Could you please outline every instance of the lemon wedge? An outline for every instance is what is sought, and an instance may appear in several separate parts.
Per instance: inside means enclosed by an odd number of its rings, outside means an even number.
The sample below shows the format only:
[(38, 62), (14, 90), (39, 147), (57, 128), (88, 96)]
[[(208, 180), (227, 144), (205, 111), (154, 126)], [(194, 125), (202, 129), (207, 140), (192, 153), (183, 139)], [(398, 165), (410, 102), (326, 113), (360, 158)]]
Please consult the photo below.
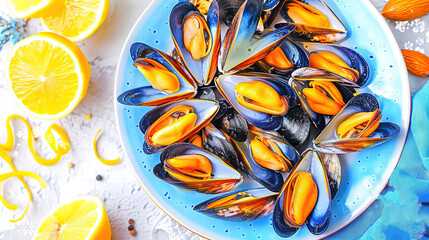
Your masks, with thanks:
[(15, 18), (27, 18), (40, 17), (44, 15), (44, 13), (49, 12), (54, 10), (48, 10), (62, 0), (11, 0), (7, 0), (7, 4), (10, 12)]
[(109, 0), (65, 0), (60, 4), (49, 14), (44, 15), (46, 16), (40, 18), (41, 23), (45, 31), (51, 31), (62, 35), (73, 41), (80, 41), (90, 36), (99, 28), (106, 18), (109, 6)]
[(7, 60), (6, 69), (5, 73), (13, 96), (19, 106), (32, 116), (42, 119), (58, 119), (70, 113), (78, 104), (86, 94), (90, 76), (90, 66), (84, 55), (78, 47), (70, 40), (55, 33), (40, 33), (24, 39), (17, 43), (12, 49)]
[(42, 221), (34, 235), (33, 240), (43, 240), (50, 239), (54, 240), (65, 239), (106, 240), (111, 240), (111, 226), (107, 214), (101, 201), (98, 197), (88, 196), (84, 196), (66, 203), (55, 210)]

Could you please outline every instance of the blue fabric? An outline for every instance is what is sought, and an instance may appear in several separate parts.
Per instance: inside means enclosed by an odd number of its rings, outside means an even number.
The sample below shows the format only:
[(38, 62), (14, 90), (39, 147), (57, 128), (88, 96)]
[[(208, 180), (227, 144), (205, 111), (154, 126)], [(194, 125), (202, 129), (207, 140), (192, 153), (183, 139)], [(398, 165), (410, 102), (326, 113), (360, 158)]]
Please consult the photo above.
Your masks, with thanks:
[(411, 123), (407, 139), (404, 150), (398, 165), (391, 177), (389, 184), (384, 190), (377, 200), (358, 218), (346, 227), (328, 238), (329, 239), (382, 239), (391, 240), (414, 239), (429, 239), (429, 138), (429, 81), (422, 89), (413, 96), (412, 101), (412, 106)]

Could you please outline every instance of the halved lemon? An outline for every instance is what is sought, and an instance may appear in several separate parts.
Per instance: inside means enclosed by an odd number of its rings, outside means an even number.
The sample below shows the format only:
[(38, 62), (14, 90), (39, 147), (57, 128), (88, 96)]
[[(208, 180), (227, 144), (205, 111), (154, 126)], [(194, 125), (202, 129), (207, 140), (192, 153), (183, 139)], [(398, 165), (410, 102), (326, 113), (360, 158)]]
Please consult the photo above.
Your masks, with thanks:
[(64, 36), (73, 41), (80, 41), (90, 36), (99, 28), (106, 18), (109, 6), (109, 0), (64, 0), (62, 4), (57, 6), (57, 9), (49, 15), (40, 18), (43, 28), (47, 31), (55, 32)]
[(24, 39), (17, 43), (12, 49), (7, 60), (6, 70), (5, 73), (9, 83), (13, 98), (14, 98), (19, 106), (32, 116), (42, 119), (58, 119), (70, 113), (78, 104), (86, 94), (90, 76), (90, 66), (84, 55), (78, 47), (70, 40), (55, 33), (40, 33)]
[(98, 197), (88, 196), (84, 196), (66, 203), (55, 210), (42, 221), (34, 235), (33, 240), (59, 239), (106, 240), (111, 240), (111, 226), (107, 214), (101, 201)]
[(49, 9), (54, 5), (61, 0), (7, 0), (7, 4), (10, 12), (15, 18), (24, 18), (41, 17), (45, 12), (49, 12), (52, 10), (46, 10)]

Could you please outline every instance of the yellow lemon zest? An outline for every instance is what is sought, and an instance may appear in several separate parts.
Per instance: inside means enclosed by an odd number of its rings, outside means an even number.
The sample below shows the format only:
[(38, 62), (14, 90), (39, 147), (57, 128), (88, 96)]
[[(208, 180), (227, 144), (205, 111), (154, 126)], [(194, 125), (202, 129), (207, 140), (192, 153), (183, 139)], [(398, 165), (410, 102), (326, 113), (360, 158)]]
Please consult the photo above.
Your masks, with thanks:
[(108, 160), (100, 157), (98, 153), (97, 146), (97, 140), (98, 136), (102, 129), (100, 129), (97, 133), (94, 139), (93, 144), (94, 152), (97, 159), (101, 162), (107, 165), (115, 165), (119, 163), (120, 162), (120, 158), (115, 159), (111, 160)]
[[(16, 119), (23, 121), (27, 128), (28, 136), (27, 138), (29, 149), (37, 163), (47, 166), (55, 165), (61, 158), (64, 155), (70, 150), (70, 142), (65, 130), (55, 123), (50, 126), (46, 132), (45, 135), (46, 140), (51, 148), (57, 155), (51, 159), (46, 159), (41, 157), (36, 153), (33, 142), (33, 138), (31, 126), (26, 119), (19, 115), (10, 115), (6, 121), (7, 138), (6, 142), (0, 145), (0, 157), (6, 161), (10, 167), (12, 171), (7, 173), (0, 174), (0, 190), (1, 188), (1, 182), (12, 177), (17, 177), (24, 186), (28, 193), (29, 199), (28, 203), (22, 215), (18, 219), (9, 220), (12, 222), (16, 222), (22, 219), (26, 214), (29, 208), (30, 203), (32, 200), (32, 195), (29, 187), (23, 178), (24, 177), (30, 177), (36, 179), (44, 190), (46, 185), (42, 178), (35, 173), (24, 171), (18, 171), (13, 162), (13, 160), (8, 153), (8, 152), (12, 150), (14, 143), (14, 137), (10, 121)], [(0, 193), (0, 200), (3, 205), (10, 210), (17, 210), (19, 206), (8, 203)], [(54, 136), (53, 131), (57, 132), (61, 139), (62, 145), (58, 143)]]

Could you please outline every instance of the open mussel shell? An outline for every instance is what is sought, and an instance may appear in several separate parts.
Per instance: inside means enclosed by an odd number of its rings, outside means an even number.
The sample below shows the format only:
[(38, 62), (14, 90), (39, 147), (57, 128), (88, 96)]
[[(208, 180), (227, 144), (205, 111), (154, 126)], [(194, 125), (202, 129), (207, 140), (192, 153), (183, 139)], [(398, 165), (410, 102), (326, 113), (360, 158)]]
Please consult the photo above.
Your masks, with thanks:
[[(283, 6), (281, 14), (286, 22), (286, 24), (291, 24), (296, 26), (295, 31), (290, 36), (291, 40), (304, 41), (333, 42), (341, 40), (347, 36), (347, 32), (344, 26), (338, 18), (324, 2), (320, 0), (287, 0)], [(311, 14), (313, 19), (309, 22), (305, 22), (303, 18), (311, 16)], [(285, 25), (280, 23), (277, 27), (281, 27)], [(317, 20), (313, 17), (322, 18)], [(318, 10), (318, 13), (314, 12)], [(305, 14), (301, 13), (305, 11)]]
[(361, 87), (365, 85), (368, 81), (370, 76), (370, 69), (368, 64), (366, 60), (357, 52), (349, 48), (342, 46), (331, 44), (326, 44), (309, 42), (305, 42), (301, 44), (310, 54), (325, 51), (330, 52), (336, 55), (342, 59), (350, 68), (354, 69), (359, 72), (359, 76), (355, 82), (355, 83)]
[[(303, 68), (297, 70), (292, 73), (291, 86), (295, 91), (297, 95), (302, 108), (306, 111), (311, 121), (316, 128), (320, 130), (324, 129), (325, 125), (325, 121), (324, 114), (319, 113), (314, 111), (310, 106), (309, 102), (303, 92), (304, 89), (308, 88), (312, 88), (310, 85), (312, 81), (327, 81), (332, 83), (339, 92), (341, 96), (344, 103), (346, 103), (355, 96), (353, 94), (348, 87), (352, 86), (356, 86), (353, 82), (346, 80), (342, 78), (336, 78), (336, 76), (331, 73), (321, 69), (309, 68)], [(329, 96), (330, 100), (333, 98)]]
[(176, 142), (181, 142), (185, 140), (192, 135), (196, 133), (212, 120), (218, 111), (219, 105), (217, 102), (209, 100), (194, 99), (190, 100), (175, 101), (171, 103), (165, 104), (151, 110), (144, 115), (141, 120), (139, 125), (140, 129), (145, 135), (145, 140), (143, 145), (143, 149), (146, 154), (153, 154), (160, 151), (166, 147), (166, 145), (155, 144), (151, 141), (151, 137), (149, 131), (152, 125), (158, 121), (162, 117), (171, 110), (177, 108), (184, 107), (188, 108), (192, 108), (197, 117), (194, 126), (189, 130), (180, 135)]
[(249, 128), (249, 132), (248, 139), (244, 142), (239, 142), (231, 139), (231, 142), (236, 152), (239, 159), (242, 163), (240, 166), (243, 167), (241, 171), (245, 173), (253, 179), (258, 182), (271, 191), (276, 192), (280, 191), (284, 181), (283, 177), (279, 171), (275, 171), (264, 167), (258, 164), (255, 160), (252, 153), (251, 142), (256, 136), (269, 138), (271, 140), (278, 146), (282, 153), (290, 162), (293, 167), (299, 159), (299, 153), (283, 139), (279, 136), (273, 135), (264, 131), (253, 128), (251, 131)]
[(250, 66), (267, 55), (285, 39), (295, 27), (293, 26), (286, 26), (277, 30), (268, 32), (262, 35), (257, 38), (253, 38), (255, 32), (260, 18), (263, 7), (263, 0), (247, 0), (238, 10), (225, 36), (225, 38), (220, 51), (219, 60), (219, 70), (223, 73), (232, 73), (240, 71)]
[[(161, 153), (160, 159), (161, 163), (156, 165), (153, 170), (155, 175), (166, 182), (177, 186), (183, 188), (203, 193), (214, 194), (227, 192), (232, 190), (241, 184), (243, 180), (241, 174), (215, 155), (190, 143), (177, 143), (169, 146)], [(210, 178), (205, 180), (181, 181), (171, 176), (165, 169), (165, 160), (187, 155), (199, 155), (207, 158), (210, 162), (212, 170)]]
[(291, 144), (292, 146), (297, 147), (304, 143), (310, 134), (311, 122), (308, 115), (305, 111), (300, 105), (296, 105), (296, 106), (292, 108), (288, 111), (287, 115), (283, 116), (283, 122), (281, 128), (277, 132)]
[(287, 101), (287, 108), (290, 108), (296, 105), (297, 101), (297, 97), (295, 93), (287, 83), (285, 79), (275, 75), (262, 73), (241, 73), (243, 74), (223, 75), (219, 76), (215, 81), (217, 88), (234, 109), (250, 123), (260, 129), (268, 131), (276, 131), (281, 127), (283, 119), (282, 115), (275, 115), (250, 109), (241, 105), (237, 100), (237, 94), (235, 88), (238, 83), (246, 83), (255, 81), (259, 81), (269, 85), (276, 90), (279, 95), (285, 97)]
[(131, 55), (135, 63), (133, 64), (137, 67), (145, 64), (145, 59), (153, 60), (161, 64), (176, 77), (180, 85), (179, 89), (173, 93), (168, 93), (150, 86), (145, 86), (129, 90), (119, 95), (117, 99), (121, 104), (127, 105), (156, 106), (169, 102), (193, 97), (196, 93), (196, 85), (190, 76), (180, 63), (171, 57), (164, 53), (143, 43), (134, 43), (131, 47)]
[[(208, 85), (214, 77), (216, 72), (221, 41), (221, 33), (219, 13), (219, 8), (216, 0), (213, 0), (207, 14), (207, 20), (199, 11), (196, 6), (189, 2), (180, 2), (175, 5), (170, 15), (170, 27), (174, 43), (179, 57), (191, 74), (196, 82), (200, 85)], [(201, 28), (208, 27), (202, 31), (204, 31), (204, 37), (209, 39), (207, 45), (204, 46), (209, 49), (208, 54), (197, 60), (195, 60), (191, 53), (186, 49), (184, 39), (185, 22), (190, 16), (199, 20), (199, 24)]]
[(263, 188), (254, 189), (237, 191), (212, 198), (199, 204), (194, 207), (194, 210), (205, 215), (223, 220), (240, 222), (243, 221), (252, 221), (268, 215), (273, 211), (275, 202), (277, 198), (278, 194)]
[(300, 160), (300, 156), (297, 150), (284, 138), (279, 134), (276, 132), (270, 132), (264, 131), (255, 127), (251, 125), (249, 125), (249, 131), (248, 140), (252, 140), (256, 137), (260, 137), (266, 138), (275, 143), (279, 149), (282, 153), (283, 156), (290, 162), (292, 167)]
[(329, 180), (329, 184), (331, 193), (331, 199), (334, 199), (338, 191), (340, 185), (341, 179), (341, 164), (338, 155), (334, 154), (330, 154), (320, 153), (319, 155), (322, 162), (324, 166)]
[(225, 136), (223, 132), (218, 129), (211, 123), (208, 123), (202, 130), (202, 135), (203, 145), (205, 149), (211, 152), (219, 157), (228, 163), (236, 169), (241, 169), (240, 164), (242, 164), (238, 159), (237, 155), (229, 139)]
[(397, 124), (389, 122), (381, 122), (376, 130), (367, 137), (357, 138), (349, 138), (339, 139), (336, 134), (336, 130), (340, 124), (354, 114), (361, 112), (372, 112), (380, 108), (376, 97), (368, 93), (362, 93), (351, 99), (337, 115), (333, 118), (331, 120), (325, 128), (313, 141), (313, 145), (319, 152), (340, 154), (344, 153), (360, 151), (367, 148), (376, 146), (396, 136), (400, 132), (400, 128)]
[[(290, 64), (289, 66), (279, 66), (277, 63), (277, 66), (274, 66), (273, 63), (267, 62), (265, 58), (257, 62), (258, 67), (259, 67), (265, 72), (277, 74), (284, 75), (288, 76), (293, 71), (300, 68), (309, 67), (310, 63), (307, 51), (299, 45), (295, 43), (288, 39), (286, 39), (279, 45), (278, 50), (282, 51), (278, 54), (284, 55), (288, 60)], [(270, 53), (270, 54), (274, 54), (277, 49)], [(279, 56), (273, 56), (273, 58), (279, 58)]]
[(313, 234), (321, 234), (325, 232), (328, 227), (330, 219), (331, 201), (331, 197), (328, 180), (325, 170), (317, 152), (310, 150), (304, 154), (304, 156), (291, 172), (286, 180), (280, 193), (273, 212), (273, 228), (278, 235), (282, 237), (289, 237), (295, 234), (299, 230), (300, 226), (295, 225), (285, 221), (285, 209), (284, 202), (286, 191), (293, 178), (296, 173), (305, 172), (311, 174), (313, 180), (317, 186), (317, 200), (313, 209), (305, 221), (308, 229)]

